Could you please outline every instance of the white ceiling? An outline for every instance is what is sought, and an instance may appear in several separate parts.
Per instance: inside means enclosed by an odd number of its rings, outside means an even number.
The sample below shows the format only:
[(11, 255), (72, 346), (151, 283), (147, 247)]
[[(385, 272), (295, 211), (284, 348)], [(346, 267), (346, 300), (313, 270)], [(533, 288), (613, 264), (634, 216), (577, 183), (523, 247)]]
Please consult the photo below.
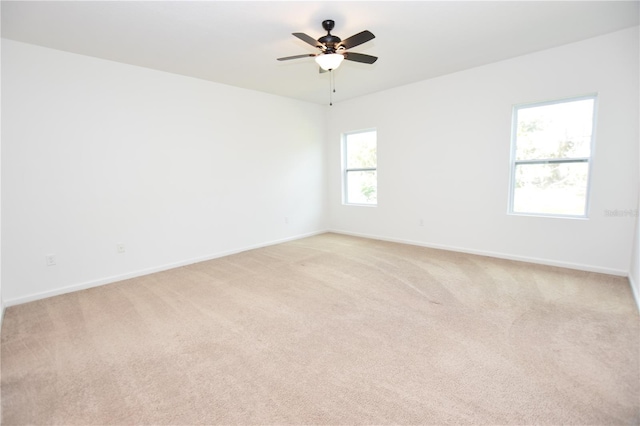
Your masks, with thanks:
[(328, 74), (319, 74), (312, 57), (278, 63), (277, 57), (316, 52), (314, 48), (292, 36), (291, 32), (304, 32), (315, 38), (325, 34), (321, 26), (321, 20), (332, 19), (337, 23), (332, 33), (344, 39), (365, 29), (374, 33), (377, 38), (351, 50), (380, 57), (376, 64), (369, 65), (346, 61), (335, 72), (337, 90), (335, 100), (342, 100), (498, 61), (638, 25), (640, 12), (639, 1), (426, 1), (284, 2), (262, 1), (252, 2), (232, 1), (43, 1), (2, 1), (2, 37), (57, 49), (165, 71), (322, 104), (328, 103), (329, 89)]

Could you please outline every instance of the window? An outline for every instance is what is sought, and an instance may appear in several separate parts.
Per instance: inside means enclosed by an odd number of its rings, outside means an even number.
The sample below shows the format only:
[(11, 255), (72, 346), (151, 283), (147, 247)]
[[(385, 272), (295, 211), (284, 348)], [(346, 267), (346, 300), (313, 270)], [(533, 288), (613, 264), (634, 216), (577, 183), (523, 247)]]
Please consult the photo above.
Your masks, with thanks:
[(345, 204), (372, 205), (377, 205), (377, 134), (376, 130), (366, 130), (357, 132), (347, 133), (343, 135), (343, 183), (344, 187), (343, 194)]
[(589, 185), (589, 173), (593, 142), (596, 96), (587, 96), (550, 102), (515, 106), (513, 120), (510, 213), (555, 216), (566, 216), (585, 217), (587, 212)]

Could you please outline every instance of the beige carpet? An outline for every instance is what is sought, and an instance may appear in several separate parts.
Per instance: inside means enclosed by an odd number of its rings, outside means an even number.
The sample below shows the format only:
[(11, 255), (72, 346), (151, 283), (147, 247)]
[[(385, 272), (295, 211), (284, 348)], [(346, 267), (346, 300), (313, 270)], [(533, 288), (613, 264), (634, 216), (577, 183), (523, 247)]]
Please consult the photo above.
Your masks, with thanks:
[(2, 424), (308, 424), (637, 424), (640, 419), (639, 320), (627, 279), (331, 234), (326, 234), (10, 308), (3, 319), (1, 361)]

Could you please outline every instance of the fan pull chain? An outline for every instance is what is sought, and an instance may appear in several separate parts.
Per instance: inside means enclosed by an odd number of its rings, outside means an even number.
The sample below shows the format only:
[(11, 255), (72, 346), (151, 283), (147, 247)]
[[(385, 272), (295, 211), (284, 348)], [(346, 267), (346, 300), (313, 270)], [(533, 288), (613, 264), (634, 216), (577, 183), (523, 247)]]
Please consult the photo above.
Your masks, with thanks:
[(335, 75), (332, 74), (333, 89), (333, 93), (336, 93), (335, 84)]
[(332, 70), (329, 70), (329, 86), (330, 102), (330, 106), (334, 105), (333, 104), (333, 86), (332, 88), (333, 82), (332, 84), (333, 79), (333, 75)]
[(329, 75), (330, 100), (330, 106), (334, 105), (333, 104), (333, 93), (335, 93), (336, 92), (335, 87), (335, 77), (333, 73), (333, 70), (329, 70), (330, 76)]

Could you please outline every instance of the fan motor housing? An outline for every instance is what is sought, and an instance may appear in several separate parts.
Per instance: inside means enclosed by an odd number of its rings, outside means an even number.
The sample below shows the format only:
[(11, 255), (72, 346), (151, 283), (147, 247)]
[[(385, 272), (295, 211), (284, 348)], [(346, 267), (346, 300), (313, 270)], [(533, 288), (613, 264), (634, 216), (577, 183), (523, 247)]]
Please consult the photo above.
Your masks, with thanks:
[(318, 39), (318, 42), (324, 45), (329, 49), (335, 50), (335, 46), (341, 42), (342, 41), (339, 37), (329, 34), (326, 35)]

